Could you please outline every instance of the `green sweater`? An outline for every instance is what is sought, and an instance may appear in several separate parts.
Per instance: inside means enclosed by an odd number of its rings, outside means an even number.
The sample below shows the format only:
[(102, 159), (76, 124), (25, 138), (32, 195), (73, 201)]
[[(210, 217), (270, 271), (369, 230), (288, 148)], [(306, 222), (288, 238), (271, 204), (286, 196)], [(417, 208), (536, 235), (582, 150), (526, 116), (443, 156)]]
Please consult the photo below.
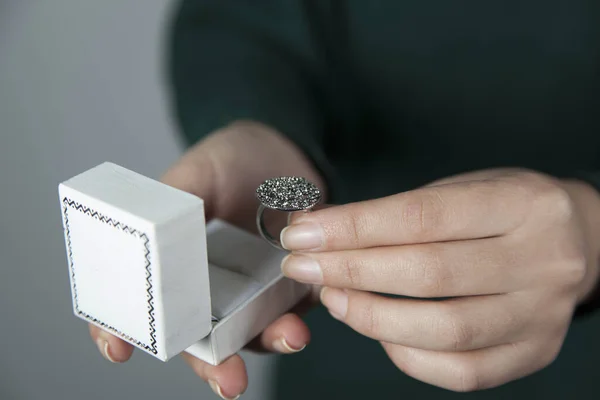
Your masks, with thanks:
[[(171, 38), (170, 68), (177, 120), (190, 145), (217, 128), (238, 119), (253, 119), (273, 126), (300, 146), (326, 178), (333, 203), (342, 203), (384, 196), (418, 187), (435, 179), (462, 172), (493, 167), (513, 166), (533, 169), (561, 177), (581, 176), (596, 184), (600, 181), (600, 2), (596, 0), (417, 0), (377, 1), (355, 0), (274, 1), (188, 0), (177, 11)], [(377, 343), (359, 335), (318, 309), (307, 316), (314, 340), (302, 353), (278, 359), (274, 389), (276, 399), (337, 398), (449, 398), (470, 396), (477, 399), (540, 398), (600, 398), (600, 315), (574, 322), (558, 360), (539, 373), (493, 390), (459, 395), (408, 378), (391, 363)]]

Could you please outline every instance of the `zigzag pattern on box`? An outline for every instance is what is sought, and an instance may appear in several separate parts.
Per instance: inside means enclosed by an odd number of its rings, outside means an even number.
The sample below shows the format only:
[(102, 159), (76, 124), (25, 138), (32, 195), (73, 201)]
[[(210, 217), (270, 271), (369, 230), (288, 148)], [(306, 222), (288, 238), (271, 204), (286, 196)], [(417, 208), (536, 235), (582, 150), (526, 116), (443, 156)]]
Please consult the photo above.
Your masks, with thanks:
[[(155, 314), (151, 267), (150, 254), (149, 239), (146, 234), (101, 214), (94, 210), (80, 204), (65, 197), (63, 200), (63, 211), (66, 234), (69, 264), (71, 272), (71, 281), (76, 312), (85, 319), (110, 331), (116, 335), (129, 342), (145, 349), (154, 354), (158, 354), (157, 346), (155, 320)], [(74, 265), (73, 260), (69, 221), (68, 216), (68, 206), (95, 219), (142, 239), (145, 251), (144, 256), (146, 263), (145, 267), (146, 273), (146, 289), (148, 301), (148, 315), (151, 343), (148, 345), (107, 324), (88, 314), (83, 312), (79, 309)]]

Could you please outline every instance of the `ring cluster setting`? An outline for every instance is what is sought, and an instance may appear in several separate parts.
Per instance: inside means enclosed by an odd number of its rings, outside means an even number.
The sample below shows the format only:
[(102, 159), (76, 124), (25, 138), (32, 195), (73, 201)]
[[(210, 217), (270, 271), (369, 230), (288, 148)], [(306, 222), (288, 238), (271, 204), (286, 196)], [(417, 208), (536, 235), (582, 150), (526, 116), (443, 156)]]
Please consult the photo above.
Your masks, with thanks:
[(258, 199), (263, 206), (280, 211), (286, 211), (290, 212), (310, 209), (320, 202), (321, 198), (321, 191), (313, 184), (304, 178), (300, 177), (277, 177), (268, 179), (257, 188), (256, 193)]
[(263, 220), (263, 216), (265, 209), (270, 209), (278, 211), (289, 212), (303, 211), (308, 212), (322, 200), (322, 194), (318, 187), (303, 177), (285, 176), (266, 179), (256, 190), (256, 196), (260, 203), (257, 214), (256, 220), (258, 231), (265, 240), (277, 248), (282, 249), (280, 242), (271, 235), (266, 228)]

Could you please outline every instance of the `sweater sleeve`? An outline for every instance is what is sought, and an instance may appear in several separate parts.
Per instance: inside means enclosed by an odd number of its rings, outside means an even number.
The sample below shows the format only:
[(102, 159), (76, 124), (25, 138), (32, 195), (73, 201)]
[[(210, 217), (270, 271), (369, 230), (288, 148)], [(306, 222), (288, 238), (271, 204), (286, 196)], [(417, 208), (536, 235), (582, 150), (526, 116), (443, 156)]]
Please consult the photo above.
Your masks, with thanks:
[(181, 132), (189, 146), (215, 130), (237, 120), (251, 120), (263, 123), (275, 129), (295, 143), (312, 162), (328, 184), (331, 173), (324, 150), (324, 133), (325, 117), (320, 110), (320, 62), (311, 44), (311, 39), (300, 3), (267, 1), (259, 7), (253, 7), (253, 1), (201, 0), (181, 2), (175, 14), (170, 35), (169, 72), (174, 113)]

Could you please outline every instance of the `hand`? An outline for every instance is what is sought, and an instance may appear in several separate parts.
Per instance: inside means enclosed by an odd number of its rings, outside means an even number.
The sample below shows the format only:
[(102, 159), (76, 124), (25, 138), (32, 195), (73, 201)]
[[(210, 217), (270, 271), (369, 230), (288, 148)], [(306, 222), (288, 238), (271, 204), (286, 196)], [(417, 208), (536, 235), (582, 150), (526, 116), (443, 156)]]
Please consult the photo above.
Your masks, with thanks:
[[(282, 234), (283, 245), (294, 252), (285, 259), (282, 266), (286, 276), (304, 282), (322, 285), (321, 300), (332, 316), (364, 335), (380, 341), (393, 363), (408, 375), (434, 385), (456, 391), (472, 391), (497, 386), (532, 373), (550, 364), (558, 354), (570, 324), (574, 307), (590, 295), (598, 279), (600, 197), (592, 188), (582, 183), (558, 180), (535, 172), (520, 170), (490, 170), (449, 178), (416, 190), (379, 199), (334, 207), (299, 216)], [(410, 298), (395, 298), (381, 294), (402, 295)]]
[[(323, 188), (321, 180), (308, 161), (295, 146), (278, 134), (264, 126), (256, 123), (240, 122), (215, 133), (188, 151), (163, 177), (162, 182), (204, 198), (207, 219), (220, 218), (250, 231), (255, 231), (255, 220), (257, 203), (254, 194), (256, 188), (266, 178), (281, 175), (295, 175), (304, 176)], [(183, 357), (197, 375), (209, 382), (214, 391), (223, 398), (235, 398), (247, 388), (247, 376), (244, 363), (239, 355), (233, 356), (218, 366), (212, 366), (183, 352)], [(284, 353), (298, 352), (310, 342), (309, 329), (295, 313), (288, 313), (269, 326), (250, 346), (256, 350)], [(120, 339), (90, 324), (90, 334), (104, 357), (113, 362), (125, 362), (132, 356), (133, 347)]]

